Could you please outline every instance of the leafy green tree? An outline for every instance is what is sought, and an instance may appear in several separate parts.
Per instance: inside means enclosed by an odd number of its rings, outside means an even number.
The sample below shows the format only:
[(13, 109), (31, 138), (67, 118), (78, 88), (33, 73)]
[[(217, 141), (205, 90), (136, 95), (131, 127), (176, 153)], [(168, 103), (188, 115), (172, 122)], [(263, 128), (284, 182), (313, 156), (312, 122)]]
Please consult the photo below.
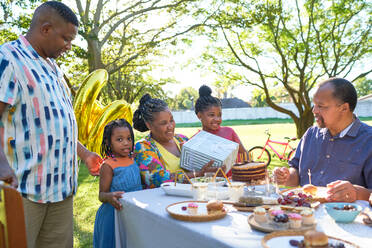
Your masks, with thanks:
[(372, 79), (361, 78), (361, 79), (356, 81), (354, 84), (355, 87), (357, 92), (358, 97), (361, 97), (367, 95), (372, 94)]
[(199, 96), (198, 92), (193, 88), (192, 87), (188, 87), (180, 90), (180, 92), (173, 98), (175, 99), (169, 99), (168, 102), (169, 107), (174, 110), (193, 110), (196, 101)]
[(172, 82), (172, 79), (166, 79), (156, 80), (149, 76), (149, 70), (152, 69), (144, 68), (134, 68), (137, 70), (127, 70), (130, 68), (122, 68), (121, 70), (111, 76), (110, 83), (105, 86), (102, 90), (102, 96), (103, 102), (107, 103), (112, 101), (112, 99), (124, 99), (129, 103), (133, 103), (138, 100), (146, 93), (150, 93), (152, 97), (155, 97), (163, 99), (166, 98), (166, 94), (163, 89), (164, 85), (168, 83)]
[[(176, 38), (195, 28), (201, 26), (201, 24), (182, 22), (191, 10), (197, 10), (197, 8), (188, 8), (198, 4), (197, 0), (156, 0), (144, 1), (140, 0), (130, 1), (111, 1), (97, 0), (94, 5), (92, 1), (75, 0), (80, 20), (82, 25), (79, 32), (87, 46), (80, 55), (87, 60), (89, 73), (96, 69), (103, 68), (107, 70), (110, 76), (105, 96), (109, 96), (118, 99), (126, 95), (130, 91), (135, 92), (124, 99), (130, 102), (138, 100), (144, 89), (154, 95), (159, 93), (159, 87), (165, 79), (155, 82), (147, 73), (157, 65), (153, 61), (154, 57), (163, 56), (168, 46), (178, 43)], [(162, 15), (164, 19), (155, 18)], [(125, 93), (120, 92), (125, 89)]]
[[(321, 79), (338, 76), (348, 78), (353, 70), (357, 65), (366, 61), (370, 58), (372, 45), (371, 33), (372, 21), (370, 17), (372, 2), (362, 0), (338, 0), (332, 1), (310, 0), (300, 0), (285, 2), (278, 0), (266, 1), (254, 0), (250, 1), (240, 0), (230, 0), (224, 1), (214, 0), (215, 4), (221, 7), (208, 24), (212, 32), (203, 32), (209, 35), (211, 41), (218, 41), (221, 35), (226, 43), (215, 42), (213, 47), (203, 56), (217, 66), (224, 64), (229, 70), (234, 67), (234, 74), (228, 75), (240, 82), (256, 86), (264, 91), (268, 105), (277, 111), (287, 114), (294, 120), (297, 130), (297, 136), (301, 137), (308, 127), (312, 125), (314, 121), (309, 93)], [(298, 114), (275, 103), (271, 98), (270, 88), (284, 87), (298, 110)], [(366, 71), (349, 80), (354, 81), (369, 74), (372, 69), (370, 66)], [(211, 14), (206, 7), (207, 15)]]
[(0, 3), (0, 44), (14, 40), (16, 40), (20, 34), (24, 34), (28, 29), (31, 22), (31, 18), (32, 18), (31, 14), (26, 13), (17, 11), (19, 9), (31, 9), (41, 2), (40, 0), (26, 0), (22, 1), (8, 0), (2, 0)]
[[(219, 75), (218, 79), (212, 84), (216, 87), (215, 88), (217, 93), (218, 98), (226, 98), (228, 97), (228, 93), (232, 91), (238, 84), (237, 80), (231, 79), (228, 76), (226, 76), (231, 74), (231, 71), (230, 71), (226, 73), (226, 75)], [(218, 74), (218, 71), (215, 71), (216, 74)]]
[[(256, 88), (254, 89), (253, 89), (251, 98), (249, 104), (253, 107), (267, 107), (269, 106), (266, 101), (266, 97), (265, 93), (262, 89)], [(274, 96), (271, 96), (272, 100), (274, 100)]]

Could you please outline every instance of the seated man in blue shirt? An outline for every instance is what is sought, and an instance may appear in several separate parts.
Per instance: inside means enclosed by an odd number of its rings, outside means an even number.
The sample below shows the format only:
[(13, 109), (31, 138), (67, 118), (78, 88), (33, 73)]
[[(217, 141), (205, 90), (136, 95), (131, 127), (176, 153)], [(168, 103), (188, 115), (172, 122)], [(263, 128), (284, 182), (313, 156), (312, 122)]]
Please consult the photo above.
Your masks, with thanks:
[(369, 196), (372, 192), (372, 127), (362, 122), (353, 114), (357, 101), (357, 97), (356, 90), (350, 82), (344, 79), (338, 78), (331, 78), (321, 83), (314, 96), (313, 100), (314, 104), (313, 111), (318, 126), (310, 127), (303, 136), (299, 144), (294, 158), (289, 161), (290, 168), (275, 168), (274, 172), (277, 182), (282, 185), (291, 186), (304, 185), (309, 183), (308, 171), (310, 170), (311, 174), (311, 183), (316, 186), (328, 186), (328, 192), (327, 201), (341, 201), (352, 202), (356, 200), (368, 200)]

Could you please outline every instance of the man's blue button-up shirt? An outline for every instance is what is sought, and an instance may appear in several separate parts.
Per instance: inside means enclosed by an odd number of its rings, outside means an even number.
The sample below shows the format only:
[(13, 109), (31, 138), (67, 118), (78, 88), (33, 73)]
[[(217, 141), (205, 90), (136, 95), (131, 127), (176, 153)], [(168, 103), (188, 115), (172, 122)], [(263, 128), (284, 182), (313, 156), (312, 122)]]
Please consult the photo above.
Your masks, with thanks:
[(295, 156), (289, 162), (290, 166), (297, 169), (299, 173), (299, 182), (301, 186), (309, 183), (308, 171), (310, 168), (311, 174), (311, 184), (318, 186), (326, 186), (327, 184), (337, 180), (345, 180), (350, 182), (367, 188), (372, 189), (372, 127), (361, 122), (357, 117), (348, 132), (342, 137), (339, 135), (332, 137), (328, 129), (314, 126), (308, 129), (302, 138), (297, 148)]

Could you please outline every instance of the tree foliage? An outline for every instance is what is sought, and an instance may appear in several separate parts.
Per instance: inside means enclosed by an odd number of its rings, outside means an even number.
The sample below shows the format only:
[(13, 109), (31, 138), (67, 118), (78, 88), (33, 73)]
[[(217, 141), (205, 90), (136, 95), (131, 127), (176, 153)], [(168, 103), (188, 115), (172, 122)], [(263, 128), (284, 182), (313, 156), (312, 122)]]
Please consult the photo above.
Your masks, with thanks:
[(367, 95), (372, 94), (372, 79), (360, 78), (362, 79), (357, 80), (354, 84), (355, 87), (357, 92), (358, 97), (366, 96)]
[[(82, 25), (79, 32), (87, 44), (87, 48), (80, 55), (87, 60), (89, 72), (101, 68), (107, 69), (110, 76), (108, 84), (103, 95), (115, 99), (123, 99), (130, 103), (140, 98), (144, 92), (150, 92), (154, 95), (161, 95), (165, 93), (160, 90), (165, 80), (155, 80), (146, 73), (150, 71), (156, 66), (153, 62), (154, 57), (164, 55), (166, 47), (176, 43), (176, 38), (192, 29), (197, 28), (201, 24), (186, 24), (183, 20), (186, 14), (190, 14), (189, 6), (198, 2), (194, 0), (181, 0), (119, 1), (115, 2), (101, 0), (91, 1), (75, 0)], [(157, 18), (161, 15), (165, 18)]]
[(41, 2), (41, 0), (26, 0), (22, 1), (8, 0), (2, 0), (0, 3), (0, 44), (14, 40), (16, 40), (20, 34), (25, 34), (31, 22), (32, 17), (30, 13), (25, 12), (17, 10), (26, 9), (31, 9)]
[[(218, 77), (213, 84), (215, 86), (216, 92), (218, 97), (222, 99), (223, 98), (229, 98), (228, 93), (232, 91), (236, 87), (238, 83), (234, 80), (230, 80), (230, 79), (227, 75), (233, 74), (230, 71), (225, 74), (220, 74), (216, 71), (215, 72), (215, 73), (220, 75)], [(223, 70), (220, 71), (223, 72)]]
[(268, 107), (268, 105), (266, 101), (266, 96), (263, 90), (261, 89), (256, 88), (250, 93), (252, 93), (251, 100), (250, 98), (249, 104), (253, 107)]
[[(235, 68), (235, 72), (228, 77), (240, 82), (256, 86), (265, 93), (267, 104), (274, 109), (290, 116), (295, 122), (297, 129), (297, 136), (301, 137), (308, 127), (313, 124), (314, 119), (311, 109), (311, 99), (309, 93), (321, 79), (338, 76), (348, 78), (351, 82), (365, 76), (372, 71), (371, 65), (362, 73), (353, 76), (353, 70), (355, 66), (366, 61), (371, 55), (371, 29), (372, 25), (371, 10), (372, 2), (360, 0), (342, 0), (330, 1), (310, 0), (283, 2), (279, 0), (267, 1), (245, 1), (241, 0), (219, 1), (214, 2), (221, 5), (220, 9), (209, 24), (212, 32), (208, 34), (212, 41), (216, 41), (222, 36), (226, 42), (223, 46), (218, 43), (207, 52), (205, 57), (218, 66), (224, 64), (228, 69)], [(277, 87), (284, 87), (299, 113), (297, 113), (280, 106), (272, 100), (271, 96)]]
[(169, 107), (174, 110), (193, 110), (196, 101), (199, 96), (198, 92), (193, 88), (192, 87), (188, 87), (180, 90), (180, 91), (173, 99), (169, 98), (167, 102)]

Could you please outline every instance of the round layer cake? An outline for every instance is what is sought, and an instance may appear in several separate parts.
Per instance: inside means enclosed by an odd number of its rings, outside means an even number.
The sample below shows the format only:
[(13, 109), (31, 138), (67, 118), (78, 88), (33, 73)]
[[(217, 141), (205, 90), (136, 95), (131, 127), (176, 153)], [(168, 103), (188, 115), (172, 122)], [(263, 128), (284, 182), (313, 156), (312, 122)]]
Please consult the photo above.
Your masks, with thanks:
[(251, 183), (254, 181), (259, 181), (265, 179), (266, 171), (266, 167), (265, 163), (254, 162), (250, 162), (245, 164), (234, 165), (232, 168), (232, 180), (235, 181), (240, 181), (244, 182)]

